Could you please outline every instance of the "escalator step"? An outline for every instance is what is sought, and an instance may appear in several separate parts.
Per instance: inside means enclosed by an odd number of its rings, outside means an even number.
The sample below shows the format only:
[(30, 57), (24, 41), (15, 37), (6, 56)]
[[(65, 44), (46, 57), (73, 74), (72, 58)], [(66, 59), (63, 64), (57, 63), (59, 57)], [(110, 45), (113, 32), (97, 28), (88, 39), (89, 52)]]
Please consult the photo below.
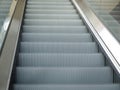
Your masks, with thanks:
[(58, 5), (62, 6), (60, 5), (66, 6), (71, 5), (71, 2), (50, 2), (52, 1), (44, 2), (38, 2), (30, 1), (32, 2), (27, 2), (27, 5), (39, 5), (37, 6), (44, 5), (55, 5), (60, 6)]
[(70, 27), (64, 26), (29, 26), (25, 25), (24, 27), (23, 25), (23, 33), (63, 33), (67, 34), (76, 33), (87, 33), (87, 28), (84, 26), (68, 26)]
[(34, 9), (30, 10), (32, 9), (28, 9), (27, 8), (26, 13), (32, 14), (36, 13), (34, 14), (76, 14), (76, 11), (74, 10), (43, 10), (45, 9), (33, 10)]
[(120, 24), (116, 21), (112, 20), (113, 21), (105, 21), (109, 26), (114, 27), (119, 27)]
[(71, 6), (64, 6), (60, 5), (62, 6), (50, 5), (42, 5), (38, 6), (34, 5), (27, 5), (27, 9), (69, 9), (67, 10), (71, 9), (70, 10), (74, 9), (74, 7), (70, 5)]
[(4, 14), (9, 12), (9, 9), (0, 9), (0, 14)]
[(87, 67), (83, 68), (56, 68), (52, 67), (54, 68), (46, 67), (42, 68), (36, 67), (37, 68), (33, 67), (17, 67), (16, 70), (16, 83), (21, 84), (101, 84), (112, 83), (113, 77), (112, 70), (108, 67), (102, 67), (98, 68), (100, 67), (92, 68), (93, 67), (85, 68)]
[[(59, 2), (57, 3), (62, 2), (69, 2), (69, 0), (56, 0), (58, 1), (54, 0), (50, 0), (50, 2)], [(49, 2), (49, 0), (34, 0), (34, 2)], [(29, 2), (33, 2), (33, 0), (29, 0)]]
[(9, 9), (11, 7), (8, 5), (0, 5), (0, 9), (4, 8)]
[(25, 85), (18, 84), (14, 85), (14, 90), (119, 90), (120, 86), (119, 84), (108, 84), (100, 85), (94, 84), (96, 85), (55, 85), (57, 84), (53, 85)]
[(9, 5), (9, 7), (12, 1), (10, 0), (9, 0), (5, 1), (7, 0), (4, 0), (0, 1), (0, 3), (3, 5)]
[(34, 43), (30, 42), (32, 43), (28, 42), (21, 42), (21, 43), (20, 47), (21, 45), (20, 52), (33, 53), (94, 53), (98, 52), (98, 51), (97, 47), (95, 43), (46, 43), (48, 42), (44, 43)]
[(49, 54), (51, 53), (47, 54), (49, 53), (44, 54), (46, 53), (40, 54), (36, 53), (32, 54), (28, 53), (20, 53), (19, 56), (18, 66), (27, 67), (99, 67), (104, 66), (104, 58), (102, 54)]
[[(117, 3), (115, 2), (119, 0), (104, 0), (104, 3)], [(97, 0), (99, 1), (93, 0), (88, 0), (89, 2), (94, 3), (99, 3), (101, 1)]]
[(5, 18), (5, 16), (8, 14), (1, 14), (0, 12), (0, 19)]
[(64, 11), (62, 12), (67, 11), (71, 12), (70, 11), (72, 12), (76, 12), (75, 8), (70, 9), (62, 8), (64, 9), (56, 8), (52, 8), (51, 6), (49, 7), (47, 8), (49, 9), (42, 8), (36, 9), (32, 8), (32, 9), (27, 8), (26, 11), (34, 11), (32, 12), (38, 11), (38, 13), (40, 9), (40, 11), (42, 10), (45, 11), (43, 10), (47, 11), (45, 10), (50, 11)]
[(30, 33), (22, 33), (22, 41), (25, 42), (92, 42), (91, 35), (89, 34), (60, 34), (59, 33), (57, 34), (58, 33), (54, 34), (50, 33), (52, 34), (48, 33), (44, 34), (38, 33), (40, 34), (34, 33), (36, 34)]
[(2, 27), (3, 23), (3, 20), (0, 20), (0, 24)]
[[(96, 10), (112, 10), (114, 8), (110, 7), (101, 7), (97, 5), (98, 6), (94, 6), (92, 7)], [(113, 10), (116, 11), (120, 10), (120, 7), (117, 7)]]
[(36, 25), (42, 26), (46, 25), (51, 26), (52, 25), (53, 26), (57, 25), (62, 26), (60, 25), (67, 26), (72, 26), (70, 25), (75, 26), (83, 25), (83, 22), (80, 20), (48, 20), (50, 19), (42, 20), (43, 19), (39, 20), (33, 20), (25, 19), (24, 21), (24, 25), (33, 25), (38, 26)]
[(59, 14), (61, 15), (57, 14), (50, 14), (52, 15), (44, 14), (39, 15), (41, 14), (36, 14), (30, 15), (32, 14), (26, 14), (25, 17), (27, 19), (79, 19), (80, 18), (79, 15), (73, 14), (67, 14), (69, 15), (65, 14)]

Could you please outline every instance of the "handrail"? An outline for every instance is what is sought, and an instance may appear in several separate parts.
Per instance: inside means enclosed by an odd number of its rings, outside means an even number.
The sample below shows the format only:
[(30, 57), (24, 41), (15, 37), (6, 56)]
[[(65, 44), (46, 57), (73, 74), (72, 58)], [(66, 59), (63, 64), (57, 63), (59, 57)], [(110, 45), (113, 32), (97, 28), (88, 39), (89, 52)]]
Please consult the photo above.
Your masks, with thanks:
[(11, 23), (9, 27), (8, 33), (7, 33), (5, 42), (4, 43), (1, 53), (0, 60), (0, 90), (11, 90), (12, 86), (11, 83), (15, 80), (11, 79), (14, 77), (14, 73), (11, 72), (14, 72), (14, 68), (16, 55), (18, 50), (17, 49), (19, 48), (17, 48), (20, 32), (22, 23), (24, 12), (25, 7), (26, 3), (26, 0), (18, 0), (17, 3), (14, 14), (13, 15), (13, 19), (12, 17)]
[(99, 44), (99, 46), (101, 46), (104, 52), (107, 57), (108, 59), (109, 57), (110, 62), (112, 65), (113, 69), (117, 72), (118, 76), (120, 76), (120, 45), (119, 43), (109, 31), (107, 27), (106, 29), (106, 27), (99, 19), (92, 10), (86, 3), (85, 0), (72, 0), (73, 5), (74, 4), (78, 11), (81, 15), (82, 17), (90, 28), (91, 31), (94, 37), (95, 37)]
[[(11, 6), (11, 10), (10, 8), (11, 12), (14, 12), (13, 13), (13, 17), (12, 14), (12, 13), (9, 13), (9, 16), (12, 16), (12, 18), (7, 19), (11, 22), (8, 22), (11, 24), (5, 24), (9, 27), (6, 28), (9, 28), (5, 30), (7, 30), (7, 34), (5, 38), (4, 45), (2, 47), (0, 58), (0, 90), (9, 90), (13, 87), (10, 85), (12, 81), (11, 79), (13, 75), (12, 74), (14, 68), (13, 68), (15, 63), (15, 59), (17, 48), (19, 36), (22, 22), (24, 11), (26, 0), (16, 0), (18, 1), (13, 0), (13, 1), (12, 5), (16, 5), (15, 6)], [(14, 9), (16, 11), (13, 11)]]
[(7, 16), (4, 21), (3, 25), (0, 32), (0, 52), (1, 52), (3, 44), (4, 44), (5, 38), (7, 34), (8, 30), (9, 27), (14, 13), (17, 3), (17, 0), (13, 0), (10, 7), (9, 12)]

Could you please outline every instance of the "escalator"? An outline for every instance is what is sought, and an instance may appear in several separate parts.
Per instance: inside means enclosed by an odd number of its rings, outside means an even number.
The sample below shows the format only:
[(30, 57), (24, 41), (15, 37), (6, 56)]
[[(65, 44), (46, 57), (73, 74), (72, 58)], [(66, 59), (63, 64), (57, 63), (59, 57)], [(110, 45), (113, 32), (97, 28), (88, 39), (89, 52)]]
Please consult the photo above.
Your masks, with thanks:
[(120, 84), (114, 82), (114, 72), (110, 65), (109, 67), (108, 62), (104, 55), (98, 47), (98, 45), (94, 38), (90, 32), (88, 27), (75, 7), (71, 1), (72, 0), (27, 0), (21, 31), (19, 41), (17, 59), (15, 59), (16, 64), (15, 66), (14, 79), (12, 83), (12, 90), (119, 90), (120, 88)]

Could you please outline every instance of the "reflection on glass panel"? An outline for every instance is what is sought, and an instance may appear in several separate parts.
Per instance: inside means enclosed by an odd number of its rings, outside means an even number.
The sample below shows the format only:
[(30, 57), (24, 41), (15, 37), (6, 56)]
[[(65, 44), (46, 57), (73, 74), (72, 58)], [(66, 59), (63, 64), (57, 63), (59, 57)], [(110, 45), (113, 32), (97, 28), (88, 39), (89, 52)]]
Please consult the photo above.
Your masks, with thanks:
[(120, 41), (120, 0), (87, 0), (88, 3), (92, 8), (96, 14), (107, 27), (111, 32), (117, 39), (118, 40)]
[(110, 11), (110, 15), (112, 15), (118, 22), (119, 24), (120, 22), (120, 2)]
[(3, 31), (6, 29), (4, 29), (6, 25), (6, 21), (8, 17), (7, 16), (9, 12), (12, 1), (13, 0), (0, 0), (0, 48), (1, 50), (1, 46), (4, 40), (4, 39), (6, 32), (7, 31)]
[(9, 10), (12, 0), (0, 0), (0, 29), (1, 29), (3, 24), (6, 17), (9, 12)]

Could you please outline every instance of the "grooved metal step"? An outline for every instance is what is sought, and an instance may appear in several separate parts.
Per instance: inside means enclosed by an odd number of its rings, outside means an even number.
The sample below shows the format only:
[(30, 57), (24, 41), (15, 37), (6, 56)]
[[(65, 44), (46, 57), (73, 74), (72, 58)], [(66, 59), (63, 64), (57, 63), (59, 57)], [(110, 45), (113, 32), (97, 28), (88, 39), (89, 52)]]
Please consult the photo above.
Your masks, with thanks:
[(18, 84), (20, 85), (14, 85), (14, 89), (17, 90), (119, 90), (120, 86), (119, 84), (111, 84), (97, 85), (98, 84), (90, 85), (55, 85), (57, 84), (51, 85), (24, 85)]
[[(50, 0), (52, 2), (59, 2), (57, 3), (62, 2), (69, 2), (69, 0)], [(49, 0), (35, 0), (33, 1), (35, 2), (49, 2)], [(34, 0), (30, 0), (28, 1), (30, 2)]]
[(42, 54), (34, 53), (35, 54), (31, 53), (33, 54), (29, 53), (20, 53), (19, 56), (18, 66), (23, 67), (40, 67), (38, 66), (43, 67), (103, 67), (104, 65), (104, 58), (102, 54), (73, 54), (75, 53), (69, 54), (64, 53), (59, 54), (41, 53)]
[(73, 27), (75, 25), (76, 26), (83, 25), (83, 22), (80, 20), (48, 20), (46, 19), (42, 20), (44, 19), (40, 20), (35, 19), (37, 20), (34, 19), (34, 20), (25, 19), (24, 21), (24, 25), (39, 25), (40, 26), (49, 25), (47, 26), (52, 25), (53, 26), (57, 25), (61, 26), (60, 25), (67, 26), (71, 25), (70, 26), (72, 25)]
[(36, 34), (30, 33), (23, 33), (22, 36), (22, 41), (25, 42), (92, 42), (91, 35), (89, 34), (56, 34), (58, 33), (52, 34), (53, 33), (49, 34), (51, 33), (42, 34), (38, 33), (40, 34), (34, 33)]
[(28, 14), (26, 14), (25, 17), (27, 19), (76, 19), (76, 20), (80, 18), (79, 15), (71, 14), (65, 15), (67, 14), (50, 14), (52, 15), (44, 14), (39, 15), (41, 14), (37, 15), (39, 14), (32, 14), (34, 15)]
[(27, 8), (26, 13), (32, 14), (36, 13), (37, 14), (64, 14), (62, 13), (67, 14), (75, 14), (78, 13), (74, 10), (54, 10), (56, 9), (52, 10), (42, 10), (44, 9), (35, 10), (31, 9), (33, 10), (30, 9), (28, 9)]
[(9, 5), (4, 6), (6, 5), (0, 5), (0, 8), (4, 8), (9, 9)]
[(33, 42), (35, 43), (31, 42), (21, 42), (21, 43), (20, 47), (21, 45), (20, 52), (24, 52), (29, 53), (27, 52), (32, 53), (97, 53), (98, 51), (97, 47), (95, 43), (46, 43), (48, 42), (44, 43), (39, 43), (35, 42), (37, 43)]
[(69, 10), (74, 9), (74, 7), (70, 5), (71, 6), (64, 6), (60, 5), (62, 6), (50, 5), (43, 5), (39, 6), (33, 5), (27, 5), (27, 9), (68, 9)]
[(0, 13), (4, 14), (9, 12), (9, 9), (2, 9), (1, 11), (0, 9)]
[(68, 26), (70, 27), (66, 26), (29, 26), (25, 25), (24, 27), (23, 25), (23, 32), (26, 33), (63, 33), (67, 34), (76, 33), (87, 33), (87, 29), (84, 25), (82, 26)]
[(51, 1), (45, 2), (36, 2), (32, 1), (34, 2), (27, 2), (28, 5), (39, 5), (37, 6), (42, 5), (58, 5), (56, 6), (60, 5), (61, 7), (61, 5), (66, 6), (67, 4), (67, 6), (72, 4), (69, 2), (49, 2)]
[[(105, 67), (101, 68), (98, 67), (94, 68), (90, 67), (88, 68), (56, 68), (52, 67), (54, 68), (46, 67), (42, 68), (36, 67), (38, 68), (34, 67), (17, 67), (16, 70), (16, 83), (21, 84), (21, 83), (24, 84), (99, 84), (104, 83), (102, 84), (108, 83), (112, 83), (112, 77), (113, 79), (112, 71), (109, 67)], [(99, 79), (98, 77), (99, 75)]]

